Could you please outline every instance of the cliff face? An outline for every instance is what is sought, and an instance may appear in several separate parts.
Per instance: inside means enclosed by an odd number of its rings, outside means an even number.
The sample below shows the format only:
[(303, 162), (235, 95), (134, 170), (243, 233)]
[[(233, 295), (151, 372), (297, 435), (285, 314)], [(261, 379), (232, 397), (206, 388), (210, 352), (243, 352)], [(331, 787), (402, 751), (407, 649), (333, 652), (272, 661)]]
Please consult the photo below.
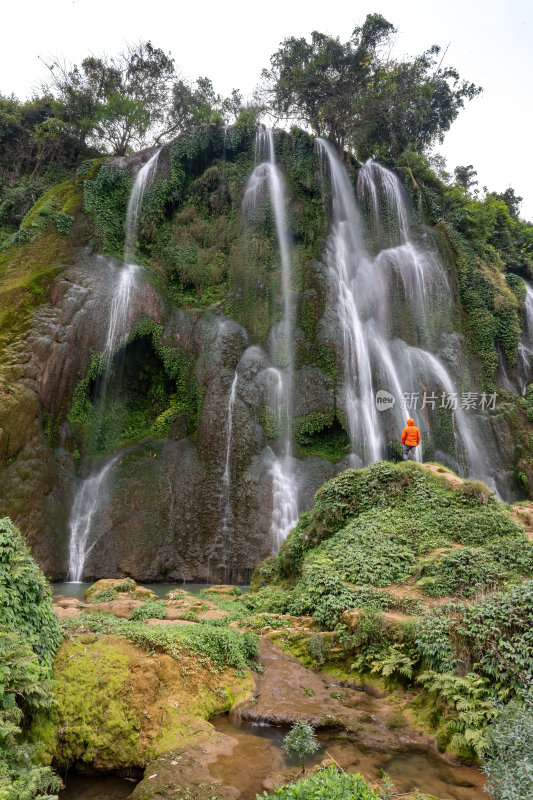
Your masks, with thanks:
[[(272, 553), (273, 465), (283, 446), (282, 424), (272, 401), (273, 374), (286, 366), (283, 353), (273, 357), (273, 338), (284, 312), (275, 223), (269, 202), (258, 203), (241, 214), (244, 189), (255, 162), (254, 133), (245, 129), (206, 127), (188, 133), (160, 151), (155, 181), (145, 194), (138, 231), (136, 261), (140, 264), (129, 300), (128, 336), (110, 353), (108, 368), (98, 354), (105, 350), (111, 312), (122, 270), (124, 218), (133, 180), (153, 151), (104, 163), (83, 164), (67, 189), (52, 190), (49, 216), (34, 211), (11, 247), (0, 254), (3, 296), (10, 311), (0, 320), (4, 346), (0, 368), (0, 514), (10, 515), (22, 528), (47, 574), (57, 579), (67, 575), (72, 508), (83, 481), (109, 464), (90, 523), (96, 544), (87, 551), (83, 573), (85, 578), (130, 575), (138, 580), (202, 580), (247, 581), (256, 563)], [(294, 483), (298, 488), (300, 512), (311, 507), (316, 489), (350, 463), (350, 434), (345, 412), (343, 332), (331, 303), (332, 289), (325, 257), (328, 209), (324, 173), (310, 137), (296, 131), (276, 134), (276, 157), (287, 184), (287, 222), (293, 245), (290, 302), (294, 321), (291, 414)], [(516, 444), (526, 437), (525, 403), (510, 393), (500, 397), (495, 428), (489, 417), (479, 419), (488, 458), (510, 472), (517, 465)], [(474, 384), (478, 363), (465, 346), (462, 312), (452, 297), (445, 327), (434, 346), (461, 391)], [(425, 434), (424, 454), (429, 460), (446, 452), (456, 459), (448, 415)], [(397, 298), (390, 333), (416, 346), (421, 335), (416, 321), (404, 312), (398, 285), (389, 290)], [(394, 456), (398, 432), (391, 417), (384, 455)], [(520, 470), (528, 483), (530, 457), (522, 448)], [(455, 267), (448, 263), (449, 286), (457, 286)]]

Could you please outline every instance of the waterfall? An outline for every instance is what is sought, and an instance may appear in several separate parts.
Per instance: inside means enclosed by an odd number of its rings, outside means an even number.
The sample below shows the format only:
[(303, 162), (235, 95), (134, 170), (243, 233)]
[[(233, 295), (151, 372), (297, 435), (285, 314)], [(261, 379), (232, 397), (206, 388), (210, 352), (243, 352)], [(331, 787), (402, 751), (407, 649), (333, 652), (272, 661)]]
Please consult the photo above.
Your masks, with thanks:
[(89, 542), (93, 519), (102, 501), (102, 495), (110, 469), (119, 456), (116, 456), (82, 481), (75, 497), (70, 519), (70, 530), (69, 565), (68, 580), (79, 583), (82, 579), (85, 562), (88, 555), (98, 540), (98, 537)]
[[(319, 151), (326, 158), (329, 165), (331, 185), (331, 222), (326, 248), (326, 261), (335, 293), (335, 303), (342, 334), (344, 369), (344, 406), (352, 450), (358, 449), (363, 463), (374, 462), (383, 456), (383, 444), (375, 401), (368, 339), (358, 299), (366, 288), (356, 281), (361, 263), (369, 260), (362, 241), (360, 218), (356, 206), (352, 187), (332, 144), (319, 138), (316, 143)], [(362, 306), (367, 307), (369, 299), (367, 291)], [(365, 284), (370, 288), (370, 281)]]
[(520, 388), (522, 395), (524, 395), (528, 385), (531, 381), (533, 372), (532, 357), (533, 359), (533, 288), (529, 282), (525, 281), (526, 291), (526, 299), (524, 311), (524, 315), (523, 334), (518, 349), (518, 368)]
[(142, 208), (142, 204), (145, 191), (152, 183), (155, 176), (160, 150), (157, 150), (154, 154), (139, 171), (133, 186), (130, 196), (127, 208), (125, 226), (125, 258), (126, 262), (134, 261), (135, 255), (137, 234)]
[(282, 443), (279, 455), (273, 457), (271, 468), (273, 509), (272, 514), (271, 531), (274, 553), (298, 521), (298, 488), (293, 466), (291, 435), (294, 360), (293, 345), (293, 326), (291, 302), (291, 244), (286, 213), (286, 196), (284, 179), (275, 161), (273, 130), (260, 125), (256, 137), (256, 166), (247, 183), (243, 204), (245, 210), (253, 208), (262, 200), (267, 189), (274, 218), (281, 265), (282, 315), (280, 322), (274, 326), (270, 337), (272, 358), (279, 376), (275, 414), (280, 422)]
[[(151, 183), (155, 174), (159, 152), (158, 150), (141, 169), (136, 177), (128, 203), (125, 225), (125, 255), (126, 263), (117, 272), (117, 280), (110, 307), (109, 321), (104, 349), (102, 355), (102, 370), (98, 405), (96, 410), (97, 428), (101, 428), (106, 399), (110, 382), (120, 380), (120, 376), (113, 368), (113, 355), (118, 345), (126, 341), (130, 329), (131, 303), (139, 269), (132, 261), (135, 253), (135, 246), (144, 193)], [(69, 520), (70, 537), (69, 542), (69, 567), (68, 580), (77, 582), (81, 581), (86, 559), (99, 537), (91, 538), (94, 517), (102, 502), (102, 491), (111, 466), (116, 459), (112, 459), (96, 471), (92, 471), (80, 484), (74, 498)]]
[(218, 566), (227, 572), (227, 549), (234, 527), (234, 515), (231, 492), (231, 459), (233, 435), (233, 416), (238, 384), (238, 373), (236, 369), (229, 394), (226, 430), (226, 449), (225, 466), (222, 478), (222, 488), (220, 502), (221, 516), (214, 544), (214, 551), (221, 550), (221, 562)]
[[(447, 317), (449, 290), (446, 275), (434, 254), (414, 241), (403, 188), (395, 175), (383, 167), (370, 161), (361, 167), (358, 174), (357, 191), (359, 200), (369, 211), (371, 228), (375, 233), (375, 255), (371, 256), (366, 248), (363, 228), (348, 175), (331, 143), (317, 138), (317, 149), (329, 171), (331, 211), (326, 257), (332, 291), (328, 301), (334, 305), (342, 335), (344, 371), (343, 403), (353, 451), (365, 465), (383, 457), (385, 434), (397, 440), (408, 416), (414, 416), (423, 434), (431, 431), (430, 411), (441, 406), (443, 396), (455, 396), (456, 402), (448, 407), (452, 418), (455, 449), (468, 476), (482, 479), (494, 487), (481, 437), (475, 429), (475, 422), (462, 407), (453, 380), (431, 347), (445, 331), (437, 322)], [(398, 337), (398, 308), (407, 317), (419, 343), (415, 346)], [(414, 394), (424, 395), (435, 397), (432, 404), (410, 410), (401, 408), (401, 399)], [(376, 390), (390, 392), (395, 401), (390, 413), (379, 413), (376, 408)], [(395, 308), (392, 301), (397, 294), (400, 298)]]

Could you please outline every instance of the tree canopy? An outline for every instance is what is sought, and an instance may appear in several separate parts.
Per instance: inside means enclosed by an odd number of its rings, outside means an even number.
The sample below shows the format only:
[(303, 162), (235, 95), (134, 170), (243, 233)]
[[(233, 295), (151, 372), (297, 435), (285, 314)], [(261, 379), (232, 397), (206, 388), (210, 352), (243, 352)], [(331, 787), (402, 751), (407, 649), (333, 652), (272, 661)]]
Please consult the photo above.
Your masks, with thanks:
[(148, 41), (128, 48), (117, 56), (86, 57), (79, 66), (66, 67), (57, 58), (47, 64), (50, 74), (50, 82), (44, 87), (47, 92), (56, 94), (62, 103), (61, 115), (82, 144), (92, 141), (102, 142), (117, 155), (124, 155), (132, 147), (144, 147), (165, 119), (168, 111), (170, 86), (175, 75), (173, 59)]
[(263, 70), (263, 89), (268, 105), (279, 117), (305, 123), (319, 136), (325, 136), (336, 143), (341, 150), (347, 146), (354, 149), (359, 158), (374, 156), (397, 156), (406, 149), (422, 152), (427, 151), (435, 141), (441, 141), (467, 99), (475, 97), (482, 89), (461, 79), (457, 71), (451, 67), (443, 68), (439, 46), (433, 46), (410, 61), (391, 60), (389, 53), (395, 28), (382, 15), (370, 14), (361, 27), (355, 28), (350, 39), (345, 43), (316, 31), (312, 33), (311, 40), (291, 38), (285, 39), (271, 58), (271, 68)]

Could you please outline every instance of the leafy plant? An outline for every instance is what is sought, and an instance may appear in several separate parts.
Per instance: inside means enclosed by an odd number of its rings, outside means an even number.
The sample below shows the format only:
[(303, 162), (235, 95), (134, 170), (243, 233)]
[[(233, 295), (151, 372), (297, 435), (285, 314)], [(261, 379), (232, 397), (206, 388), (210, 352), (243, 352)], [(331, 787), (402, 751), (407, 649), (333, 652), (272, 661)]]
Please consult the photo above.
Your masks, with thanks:
[(245, 669), (255, 665), (258, 638), (254, 634), (247, 632), (241, 634), (233, 629), (207, 622), (201, 625), (188, 626), (180, 625), (158, 626), (150, 627), (138, 621), (126, 620), (103, 614), (83, 614), (62, 622), (65, 632), (76, 630), (81, 627), (97, 633), (112, 633), (121, 636), (150, 651), (155, 649), (165, 652), (178, 659), (184, 651), (194, 651), (199, 657), (201, 662), (213, 670), (218, 671), (231, 667), (238, 669)]
[(306, 778), (302, 778), (295, 783), (276, 789), (271, 795), (266, 792), (260, 796), (263, 800), (272, 800), (277, 797), (283, 800), (322, 800), (331, 798), (337, 800), (382, 800), (382, 796), (370, 788), (361, 775), (342, 772), (333, 767), (329, 767)]
[(167, 615), (167, 608), (164, 600), (148, 600), (134, 610), (129, 618), (132, 621), (146, 620), (151, 618), (156, 619), (165, 619)]
[(446, 716), (453, 712), (447, 723), (447, 728), (450, 738), (450, 743), (457, 751), (461, 750), (481, 756), (487, 745), (488, 724), (497, 716), (498, 712), (490, 698), (490, 688), (487, 680), (475, 674), (459, 676), (448, 673), (438, 673), (427, 671), (419, 676), (418, 681), (422, 683), (429, 694), (434, 696)]
[(487, 731), (484, 755), (484, 763), (482, 768), (488, 779), (487, 791), (494, 800), (529, 800), (533, 795), (533, 696), (531, 690), (524, 692), (523, 698), (515, 700), (506, 706), (498, 708), (498, 715)]
[(294, 723), (289, 732), (285, 737), (283, 741), (283, 746), (288, 755), (297, 757), (300, 762), (302, 768), (302, 772), (305, 772), (305, 761), (319, 749), (319, 745), (315, 735), (313, 727), (308, 723), (304, 721), (299, 721)]

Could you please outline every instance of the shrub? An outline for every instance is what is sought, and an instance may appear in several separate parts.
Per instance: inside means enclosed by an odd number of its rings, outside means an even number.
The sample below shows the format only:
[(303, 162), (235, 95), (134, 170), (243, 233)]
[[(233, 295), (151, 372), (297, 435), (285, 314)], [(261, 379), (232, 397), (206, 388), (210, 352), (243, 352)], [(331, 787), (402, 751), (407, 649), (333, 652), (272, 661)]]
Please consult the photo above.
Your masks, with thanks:
[(289, 732), (285, 737), (283, 742), (283, 746), (289, 757), (296, 756), (300, 762), (303, 771), (305, 771), (305, 761), (319, 749), (319, 745), (315, 735), (313, 727), (307, 722), (303, 721), (297, 721), (291, 728)]
[(143, 605), (135, 609), (130, 616), (130, 621), (144, 620), (152, 618), (155, 619), (165, 619), (167, 615), (167, 610), (165, 600), (150, 600), (143, 603)]
[(54, 655), (61, 641), (61, 630), (58, 619), (53, 610), (50, 588), (44, 576), (33, 560), (18, 530), (8, 518), (0, 519), (0, 626), (4, 631), (19, 633), (32, 648), (42, 664), (51, 667)]
[(103, 614), (84, 614), (62, 622), (65, 631), (77, 630), (81, 626), (97, 633), (112, 633), (126, 638), (132, 642), (151, 651), (157, 649), (179, 659), (184, 651), (191, 651), (197, 654), (201, 663), (216, 670), (220, 670), (230, 667), (241, 669), (254, 666), (258, 639), (254, 634), (246, 632), (242, 634), (233, 629), (212, 623), (191, 626), (175, 625), (150, 627), (138, 621), (126, 620)]
[(6, 518), (0, 521), (0, 799), (5, 800), (25, 800), (55, 798), (61, 784), (51, 769), (32, 764), (33, 751), (21, 742), (22, 726), (33, 712), (51, 707), (52, 699), (49, 681), (53, 657), (61, 639), (60, 625), (53, 611), (50, 590), (44, 576), (34, 562), (16, 527)]
[(325, 636), (318, 633), (312, 633), (307, 642), (307, 649), (312, 659), (318, 664), (322, 666), (328, 660), (330, 653), (330, 649)]
[(274, 790), (273, 794), (264, 793), (261, 797), (267, 800), (273, 800), (273, 798), (281, 798), (281, 800), (321, 800), (325, 798), (335, 798), (335, 800), (380, 800), (380, 795), (369, 788), (361, 775), (355, 774), (349, 774), (337, 771), (334, 767), (329, 767), (307, 778), (301, 779), (296, 783)]
[(498, 716), (488, 730), (486, 737), (485, 759), (483, 770), (489, 780), (486, 790), (493, 800), (529, 800), (533, 795), (533, 695), (530, 689), (522, 701), (513, 701), (505, 707), (500, 708)]
[(59, 234), (64, 235), (69, 235), (71, 229), (74, 222), (74, 217), (71, 215), (63, 212), (59, 212), (56, 217), (56, 227)]

